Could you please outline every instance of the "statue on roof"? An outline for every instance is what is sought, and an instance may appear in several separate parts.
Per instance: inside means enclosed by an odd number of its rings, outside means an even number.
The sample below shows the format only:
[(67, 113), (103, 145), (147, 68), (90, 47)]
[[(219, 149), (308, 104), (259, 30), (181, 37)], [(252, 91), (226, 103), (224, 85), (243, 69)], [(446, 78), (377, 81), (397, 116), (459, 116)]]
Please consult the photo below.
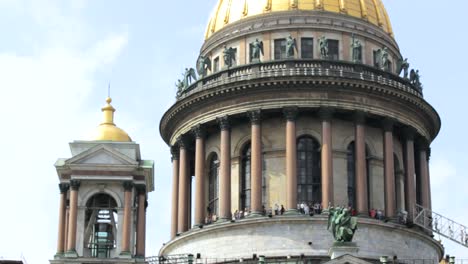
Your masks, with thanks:
[(192, 82), (197, 80), (196, 74), (194, 69), (192, 68), (186, 68), (185, 71), (183, 80), (184, 88), (185, 89), (187, 89), (192, 83)]
[(228, 48), (225, 44), (223, 52), (224, 65), (227, 67), (232, 67), (233, 65), (233, 63), (236, 59), (236, 49), (235, 49), (231, 47)]
[(197, 61), (197, 71), (198, 75), (202, 77), (202, 78), (206, 76), (209, 69), (211, 72), (211, 61), (209, 57), (205, 57), (202, 55), (200, 55)]
[(336, 242), (352, 242), (353, 237), (357, 228), (357, 218), (352, 216), (351, 215), (351, 211), (347, 208), (335, 207), (330, 207), (329, 209), (328, 225), (327, 229), (331, 231)]
[(420, 81), (420, 77), (419, 70), (416, 70), (412, 69), (410, 73), (410, 83), (416, 87), (418, 89), (422, 89), (422, 83)]
[(388, 49), (387, 47), (383, 47), (382, 49), (378, 49), (376, 52), (376, 59), (375, 66), (379, 68), (380, 70), (385, 71), (389, 71), (390, 69), (390, 63)]
[(407, 58), (406, 58), (403, 60), (401, 59), (398, 61), (397, 70), (398, 75), (401, 75), (402, 71), (404, 73), (403, 76), (403, 78), (408, 79), (408, 77), (409, 69), (410, 65)]
[(352, 41), (351, 45), (352, 53), (352, 59), (354, 63), (361, 63), (362, 61), (362, 46), (361, 42), (357, 39), (355, 39), (355, 35), (353, 34), (352, 34)]
[(318, 40), (320, 52), (320, 56), (322, 60), (328, 59), (329, 53), (328, 39), (323, 35)]
[(178, 79), (175, 85), (177, 89), (177, 91), (176, 98), (180, 97), (184, 89), (184, 84), (182, 80)]
[(293, 58), (295, 53), (295, 50), (297, 50), (296, 41), (297, 40), (291, 37), (293, 36), (289, 35), (286, 39), (286, 54), (287, 58)]
[(251, 53), (250, 58), (252, 62), (259, 62), (260, 60), (260, 56), (264, 54), (264, 49), (263, 42), (257, 39), (249, 45), (251, 45)]

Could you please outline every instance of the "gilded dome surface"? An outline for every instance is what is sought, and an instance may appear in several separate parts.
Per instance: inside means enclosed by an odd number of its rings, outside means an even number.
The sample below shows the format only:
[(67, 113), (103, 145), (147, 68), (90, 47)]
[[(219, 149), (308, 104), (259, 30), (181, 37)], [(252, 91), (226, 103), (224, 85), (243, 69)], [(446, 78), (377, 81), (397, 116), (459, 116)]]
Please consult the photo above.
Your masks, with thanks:
[(110, 103), (112, 102), (111, 98), (106, 98), (106, 105), (101, 109), (103, 113), (104, 118), (102, 123), (98, 126), (94, 133), (92, 140), (101, 141), (107, 141), (126, 142), (130, 142), (132, 141), (128, 134), (123, 130), (116, 126), (114, 122), (113, 117), (115, 110)]
[(381, 0), (220, 0), (212, 14), (206, 32), (205, 39), (209, 38), (211, 35), (225, 27), (227, 25), (246, 18), (268, 13), (300, 10), (301, 11), (322, 11), (342, 14), (357, 18), (364, 20), (381, 28), (390, 35), (393, 36), (393, 33), (389, 17)]

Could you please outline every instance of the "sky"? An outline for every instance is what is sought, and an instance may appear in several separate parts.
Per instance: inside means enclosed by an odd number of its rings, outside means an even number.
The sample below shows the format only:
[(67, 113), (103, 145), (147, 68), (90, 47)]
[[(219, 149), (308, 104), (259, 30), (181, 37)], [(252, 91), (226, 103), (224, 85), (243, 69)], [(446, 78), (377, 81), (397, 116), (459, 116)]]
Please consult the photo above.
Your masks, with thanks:
[[(101, 121), (101, 108), (107, 95), (107, 87), (110, 82), (116, 124), (128, 132), (134, 141), (140, 144), (143, 159), (155, 160), (155, 191), (149, 195), (147, 226), (147, 255), (157, 255), (162, 244), (169, 240), (170, 218), (171, 163), (169, 149), (159, 136), (159, 122), (163, 114), (175, 101), (175, 83), (186, 66), (194, 67), (202, 43), (209, 15), (216, 4), (216, 0), (182, 1), (142, 0), (138, 1), (106, 0), (0, 0), (0, 159), (0, 259), (20, 259), (23, 255), (29, 264), (46, 264), (56, 251), (59, 194), (57, 174), (53, 165), (58, 158), (67, 158), (71, 156), (68, 143), (75, 140), (88, 139), (90, 134)], [(432, 104), (441, 116), (442, 128), (438, 137), (432, 144), (431, 173), (433, 210), (468, 226), (468, 166), (468, 141), (464, 139), (468, 126), (464, 108), (468, 94), (467, 83), (463, 80), (468, 54), (463, 51), (468, 40), (466, 33), (468, 1), (462, 0), (431, 1), (421, 0), (384, 0), (403, 56), (408, 57), (412, 66), (420, 70), (426, 100)], [(468, 249), (443, 241), (448, 254), (468, 259)]]

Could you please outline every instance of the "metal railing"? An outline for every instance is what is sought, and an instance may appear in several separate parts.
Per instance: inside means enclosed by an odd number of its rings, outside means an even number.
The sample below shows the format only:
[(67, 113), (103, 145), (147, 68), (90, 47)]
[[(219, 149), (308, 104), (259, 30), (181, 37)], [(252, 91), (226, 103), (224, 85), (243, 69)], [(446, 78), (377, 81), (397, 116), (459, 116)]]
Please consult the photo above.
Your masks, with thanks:
[(350, 79), (374, 82), (381, 84), (422, 97), (422, 89), (411, 84), (408, 79), (402, 78), (391, 72), (386, 72), (371, 66), (343, 61), (315, 60), (280, 60), (268, 62), (243, 65), (223, 70), (204, 77), (193, 83), (186, 89), (182, 91), (178, 99), (182, 99), (194, 93), (222, 85), (238, 82), (259, 79), (266, 79), (286, 77), (292, 77), (312, 79), (319, 77), (335, 77), (345, 79)]
[(440, 214), (436, 213), (429, 209), (416, 204), (415, 206), (413, 220), (414, 224), (418, 225), (428, 231), (436, 233), (464, 247), (468, 248), (468, 228), (465, 226), (445, 217)]

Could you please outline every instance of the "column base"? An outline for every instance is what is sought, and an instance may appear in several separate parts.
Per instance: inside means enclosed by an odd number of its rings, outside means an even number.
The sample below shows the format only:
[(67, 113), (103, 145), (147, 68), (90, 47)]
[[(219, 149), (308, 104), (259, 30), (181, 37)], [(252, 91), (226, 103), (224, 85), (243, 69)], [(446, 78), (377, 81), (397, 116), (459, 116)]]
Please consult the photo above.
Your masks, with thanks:
[(132, 258), (131, 252), (129, 251), (123, 251), (119, 254), (119, 258), (130, 259)]
[(296, 209), (289, 209), (285, 211), (284, 215), (300, 215), (299, 211)]
[(262, 217), (264, 216), (262, 212), (258, 211), (253, 211), (255, 212), (251, 212), (246, 218), (255, 218)]
[(63, 252), (58, 252), (54, 255), (54, 259), (60, 259), (64, 257), (65, 255), (65, 253)]
[(225, 217), (220, 217), (216, 222), (216, 223), (220, 223), (231, 222), (232, 220), (232, 219), (230, 216), (229, 218)]
[(72, 249), (74, 250), (70, 250), (66, 252), (65, 251), (64, 257), (69, 258), (78, 258), (78, 254), (77, 254), (76, 250)]
[(328, 253), (330, 257), (332, 260), (340, 257), (344, 255), (349, 255), (354, 256), (358, 253), (359, 249), (359, 248), (356, 243), (350, 242), (334, 242)]

